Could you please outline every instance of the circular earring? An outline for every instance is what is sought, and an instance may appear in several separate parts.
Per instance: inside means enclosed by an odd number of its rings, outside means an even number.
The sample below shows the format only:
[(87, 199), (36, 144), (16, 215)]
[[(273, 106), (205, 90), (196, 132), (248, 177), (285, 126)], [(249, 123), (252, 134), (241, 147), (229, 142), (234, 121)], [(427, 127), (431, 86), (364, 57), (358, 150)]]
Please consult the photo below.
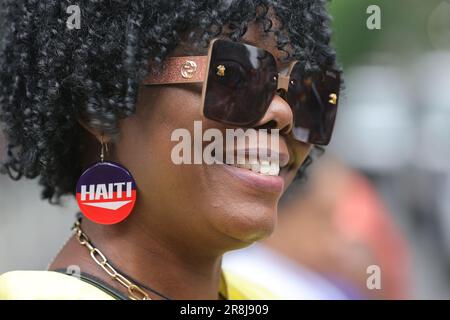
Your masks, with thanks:
[(76, 188), (76, 197), (78, 205), (83, 215), (90, 220), (96, 223), (108, 225), (119, 223), (128, 217), (134, 207), (136, 199), (136, 184), (130, 172), (124, 167), (117, 163), (109, 161), (105, 161), (105, 150), (108, 154), (108, 144), (103, 142), (103, 134), (101, 137), (101, 148), (100, 161), (95, 163), (83, 172), (78, 181)]

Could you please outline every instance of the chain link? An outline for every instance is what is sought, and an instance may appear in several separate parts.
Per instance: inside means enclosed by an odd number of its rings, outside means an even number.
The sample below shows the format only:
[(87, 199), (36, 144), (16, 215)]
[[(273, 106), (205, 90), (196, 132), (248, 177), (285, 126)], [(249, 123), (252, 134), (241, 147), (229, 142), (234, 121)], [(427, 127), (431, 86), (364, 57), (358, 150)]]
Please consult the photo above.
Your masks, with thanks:
[(141, 288), (137, 285), (133, 283), (124, 276), (116, 271), (113, 266), (110, 265), (105, 255), (97, 248), (93, 246), (86, 234), (82, 231), (80, 221), (76, 221), (72, 229), (75, 230), (76, 237), (78, 241), (81, 245), (86, 247), (89, 251), (91, 257), (97, 265), (99, 265), (108, 275), (126, 288), (130, 299), (135, 300), (151, 300), (148, 294)]

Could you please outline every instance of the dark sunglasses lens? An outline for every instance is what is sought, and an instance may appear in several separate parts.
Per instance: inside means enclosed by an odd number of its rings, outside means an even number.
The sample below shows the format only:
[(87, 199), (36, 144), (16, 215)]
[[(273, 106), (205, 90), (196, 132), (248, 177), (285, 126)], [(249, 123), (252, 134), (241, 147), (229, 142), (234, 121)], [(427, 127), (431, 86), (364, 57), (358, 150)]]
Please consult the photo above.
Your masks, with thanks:
[(264, 115), (276, 91), (278, 74), (275, 59), (269, 52), (257, 47), (225, 40), (216, 40), (213, 44), (206, 87), (203, 114), (209, 119), (236, 126), (251, 126), (258, 122)]
[(296, 139), (303, 142), (320, 145), (327, 145), (330, 141), (332, 134), (336, 116), (340, 85), (340, 73), (335, 71), (327, 71), (320, 74), (305, 76), (302, 71), (300, 63), (296, 63), (292, 70), (290, 80), (288, 92), (288, 102), (293, 110), (294, 122), (293, 134)]

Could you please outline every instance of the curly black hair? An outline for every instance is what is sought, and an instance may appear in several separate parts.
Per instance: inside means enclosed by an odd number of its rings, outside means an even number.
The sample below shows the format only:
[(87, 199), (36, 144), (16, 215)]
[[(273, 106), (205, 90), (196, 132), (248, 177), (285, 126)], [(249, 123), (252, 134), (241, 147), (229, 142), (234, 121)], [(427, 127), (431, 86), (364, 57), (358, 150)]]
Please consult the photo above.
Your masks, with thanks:
[[(235, 41), (239, 40), (245, 33), (249, 23), (256, 20), (263, 22), (264, 32), (273, 32), (276, 36), (278, 49), (286, 51), (286, 59), (297, 58), (308, 72), (335, 65), (335, 53), (330, 44), (330, 18), (326, 10), (326, 0), (138, 0), (133, 1), (119, 0), (0, 0), (3, 19), (0, 59), (0, 118), (8, 141), (6, 159), (1, 168), (14, 179), (39, 177), (39, 182), (43, 187), (42, 197), (52, 202), (59, 202), (60, 195), (73, 194), (77, 179), (81, 173), (82, 130), (77, 120), (81, 116), (89, 125), (111, 135), (118, 134), (118, 121), (134, 113), (139, 85), (148, 73), (148, 62), (152, 59), (157, 67), (173, 49), (183, 43), (183, 36), (188, 31), (188, 42), (194, 47), (206, 47), (211, 39), (224, 33), (227, 25), (226, 36)], [(65, 25), (69, 15), (66, 10), (71, 5), (78, 5), (81, 11), (81, 29), (70, 29)], [(276, 29), (268, 14), (269, 8), (273, 8), (282, 25)], [(292, 50), (284, 50), (289, 43)]]

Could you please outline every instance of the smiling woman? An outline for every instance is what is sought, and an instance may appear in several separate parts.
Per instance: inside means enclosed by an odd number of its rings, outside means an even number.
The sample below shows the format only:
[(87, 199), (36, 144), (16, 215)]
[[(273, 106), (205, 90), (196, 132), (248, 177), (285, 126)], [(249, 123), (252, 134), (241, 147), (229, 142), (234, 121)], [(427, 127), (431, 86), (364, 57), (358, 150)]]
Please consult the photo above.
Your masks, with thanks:
[[(78, 192), (88, 198), (89, 186), (100, 195), (94, 201), (108, 201), (110, 193), (117, 199), (119, 182), (103, 176), (97, 183), (84, 183), (78, 190), (77, 181), (90, 164), (101, 159), (97, 166), (114, 161), (133, 175), (137, 197), (130, 215), (120, 223), (102, 224), (91, 221), (80, 204), (81, 210), (88, 219), (81, 218), (74, 224), (74, 234), (59, 252), (47, 271), (9, 272), (0, 277), (0, 298), (26, 298), (197, 299), (261, 299), (274, 297), (259, 286), (222, 272), (221, 259), (224, 252), (247, 246), (270, 235), (276, 225), (278, 200), (304, 164), (312, 147), (328, 143), (333, 127), (339, 87), (339, 73), (335, 71), (335, 54), (330, 45), (329, 19), (324, 0), (270, 0), (84, 1), (81, 7), (80, 29), (66, 27), (68, 1), (4, 1), (5, 25), (0, 56), (0, 115), (8, 142), (3, 171), (15, 179), (38, 177), (43, 188), (42, 197), (57, 203), (63, 195), (74, 196)], [(171, 134), (178, 128), (191, 128), (194, 121), (201, 121), (203, 130), (214, 129), (223, 133), (232, 127), (279, 132), (277, 139), (280, 157), (277, 174), (265, 175), (261, 170), (216, 164), (178, 165), (171, 160), (173, 145)], [(63, 273), (71, 266), (79, 266), (81, 282)], [(269, 147), (259, 141), (243, 146), (246, 153)], [(187, 58), (181, 69), (166, 68), (168, 60)], [(192, 81), (172, 81), (179, 78), (203, 81), (202, 88)], [(205, 79), (195, 79), (197, 68), (204, 71)], [(104, 143), (109, 147), (108, 153), (103, 154)], [(150, 82), (154, 74), (159, 76), (158, 81)], [(209, 57), (198, 60), (193, 57)]]

